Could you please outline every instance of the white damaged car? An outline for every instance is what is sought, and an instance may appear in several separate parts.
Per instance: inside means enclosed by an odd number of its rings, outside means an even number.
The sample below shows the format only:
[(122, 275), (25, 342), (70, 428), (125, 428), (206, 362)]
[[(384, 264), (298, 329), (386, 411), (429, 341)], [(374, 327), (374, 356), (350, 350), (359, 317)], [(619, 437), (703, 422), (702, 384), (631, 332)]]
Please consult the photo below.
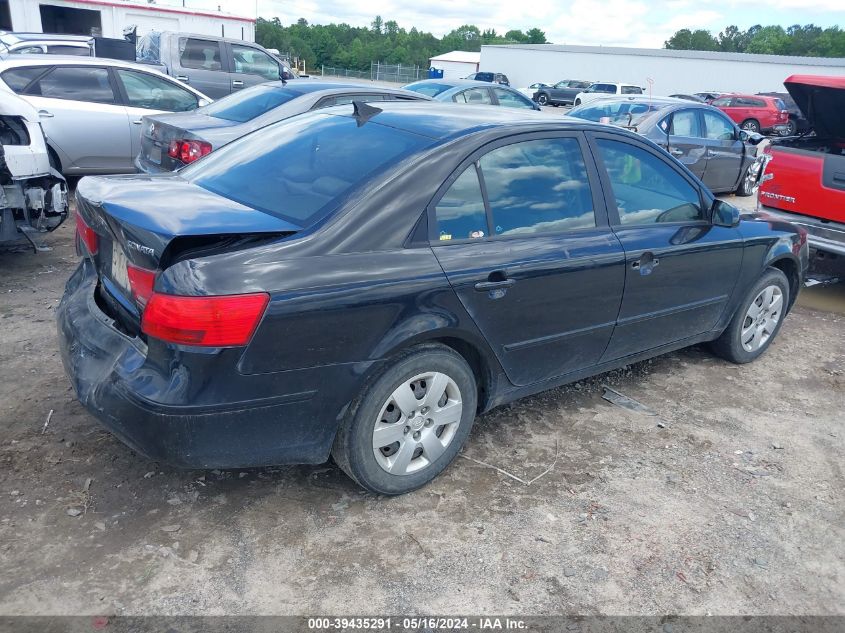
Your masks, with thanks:
[(27, 240), (36, 251), (46, 249), (38, 238), (38, 233), (55, 230), (68, 216), (67, 187), (65, 179), (51, 167), (46, 143), (36, 109), (17, 96), (0, 91), (0, 245)]

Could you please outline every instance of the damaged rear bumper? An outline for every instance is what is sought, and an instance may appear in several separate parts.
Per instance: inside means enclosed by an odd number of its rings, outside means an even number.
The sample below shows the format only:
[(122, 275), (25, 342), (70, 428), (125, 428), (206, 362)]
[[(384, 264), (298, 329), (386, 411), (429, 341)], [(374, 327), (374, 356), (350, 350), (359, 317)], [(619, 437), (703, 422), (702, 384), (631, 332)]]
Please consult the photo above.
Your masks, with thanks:
[(88, 411), (131, 448), (150, 458), (179, 467), (194, 468), (235, 468), (293, 463), (322, 463), (327, 459), (348, 394), (329, 392), (328, 385), (350, 383), (351, 367), (333, 366), (269, 374), (241, 375), (229, 361), (243, 350), (195, 353), (177, 349), (155, 361), (145, 342), (121, 333), (95, 301), (97, 277), (92, 263), (85, 258), (69, 281), (56, 315), (62, 361), (79, 400)]

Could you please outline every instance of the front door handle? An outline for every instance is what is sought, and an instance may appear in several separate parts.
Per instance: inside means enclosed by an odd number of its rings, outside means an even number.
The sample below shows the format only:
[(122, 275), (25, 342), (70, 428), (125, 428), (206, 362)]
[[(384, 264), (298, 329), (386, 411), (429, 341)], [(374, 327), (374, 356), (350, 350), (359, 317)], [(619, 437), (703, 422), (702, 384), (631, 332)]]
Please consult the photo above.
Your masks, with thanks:
[(233, 80), (232, 82), (232, 86), (236, 88), (244, 87), (243, 86), (243, 81), (239, 80)]
[(676, 156), (680, 156), (684, 154), (683, 150), (676, 148), (672, 148), (668, 151), (673, 155)]
[(134, 125), (140, 125), (142, 124), (142, 120), (140, 119), (132, 121), (133, 126)]
[(654, 254), (650, 252), (644, 252), (638, 260), (633, 261), (631, 265), (634, 270), (638, 270), (642, 276), (650, 275), (656, 266), (660, 263), (658, 258), (654, 256)]
[(39, 109), (38, 114), (40, 118), (53, 118), (54, 114), (46, 110), (40, 110)]
[(189, 83), (189, 77), (186, 75), (178, 75), (177, 74), (176, 79), (184, 83)]

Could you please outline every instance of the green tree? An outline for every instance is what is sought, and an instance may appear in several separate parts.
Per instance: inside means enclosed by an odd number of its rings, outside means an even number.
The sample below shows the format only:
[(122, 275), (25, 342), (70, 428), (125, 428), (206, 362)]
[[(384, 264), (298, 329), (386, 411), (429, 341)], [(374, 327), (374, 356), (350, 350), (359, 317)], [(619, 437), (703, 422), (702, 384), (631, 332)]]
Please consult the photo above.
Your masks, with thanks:
[(542, 44), (547, 43), (546, 35), (543, 31), (536, 27), (527, 31), (526, 35), (527, 37), (527, 42), (531, 44)]
[(783, 27), (774, 25), (761, 28), (752, 38), (745, 52), (752, 53), (782, 55), (789, 54), (791, 39), (787, 34)]
[(683, 50), (716, 51), (719, 47), (716, 40), (709, 31), (701, 29), (691, 31), (688, 29), (681, 29), (674, 34), (670, 39), (665, 42), (664, 47), (668, 49)]

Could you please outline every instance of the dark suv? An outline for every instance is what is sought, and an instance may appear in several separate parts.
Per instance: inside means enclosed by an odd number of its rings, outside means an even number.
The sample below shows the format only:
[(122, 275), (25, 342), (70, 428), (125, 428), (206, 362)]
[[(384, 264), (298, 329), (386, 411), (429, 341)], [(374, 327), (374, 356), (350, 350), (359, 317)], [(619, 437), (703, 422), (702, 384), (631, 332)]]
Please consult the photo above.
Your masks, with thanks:
[(484, 72), (477, 72), (466, 77), (466, 79), (500, 84), (510, 86), (508, 77), (504, 73)]

